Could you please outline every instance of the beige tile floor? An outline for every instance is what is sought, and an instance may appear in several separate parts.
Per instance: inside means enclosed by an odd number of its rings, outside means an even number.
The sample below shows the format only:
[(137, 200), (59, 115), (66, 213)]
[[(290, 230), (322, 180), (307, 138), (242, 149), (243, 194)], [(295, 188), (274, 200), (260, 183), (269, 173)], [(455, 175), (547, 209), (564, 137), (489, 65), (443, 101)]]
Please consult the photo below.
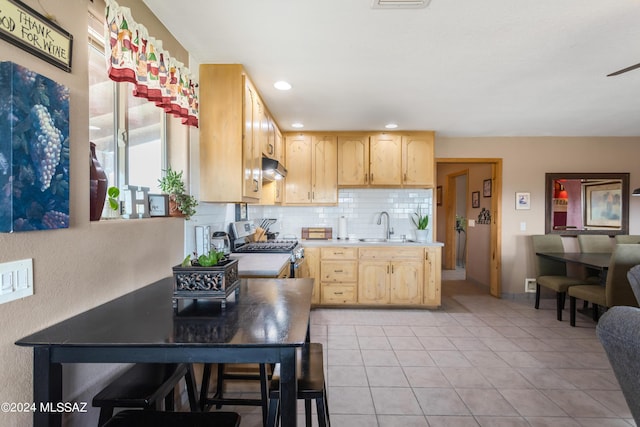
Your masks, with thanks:
[[(443, 281), (443, 307), (438, 310), (376, 309), (317, 309), (312, 312), (311, 340), (324, 344), (326, 376), (332, 425), (336, 427), (465, 427), (469, 426), (508, 427), (619, 427), (635, 425), (603, 350), (595, 335), (595, 322), (579, 314), (577, 328), (570, 327), (566, 309), (564, 322), (555, 320), (554, 300), (543, 300), (540, 310), (535, 310), (532, 303), (493, 298), (468, 281)], [(258, 407), (232, 407), (243, 416), (242, 427), (261, 426), (261, 417)], [(254, 394), (248, 383), (228, 385), (231, 393)], [(303, 406), (299, 405), (299, 425), (303, 425)]]

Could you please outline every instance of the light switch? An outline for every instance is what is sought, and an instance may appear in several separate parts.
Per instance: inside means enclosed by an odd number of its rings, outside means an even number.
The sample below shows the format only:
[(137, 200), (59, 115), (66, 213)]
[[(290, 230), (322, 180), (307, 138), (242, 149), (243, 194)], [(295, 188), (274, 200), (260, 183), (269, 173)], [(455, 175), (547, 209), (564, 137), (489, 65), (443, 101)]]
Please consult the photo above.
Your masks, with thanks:
[(475, 227), (475, 220), (473, 219), (469, 219), (468, 222), (468, 227)]
[(520, 231), (526, 231), (526, 222), (521, 222), (520, 225)]
[(25, 259), (23, 260), (8, 262), (0, 264), (0, 303), (3, 303), (33, 295), (33, 259)]

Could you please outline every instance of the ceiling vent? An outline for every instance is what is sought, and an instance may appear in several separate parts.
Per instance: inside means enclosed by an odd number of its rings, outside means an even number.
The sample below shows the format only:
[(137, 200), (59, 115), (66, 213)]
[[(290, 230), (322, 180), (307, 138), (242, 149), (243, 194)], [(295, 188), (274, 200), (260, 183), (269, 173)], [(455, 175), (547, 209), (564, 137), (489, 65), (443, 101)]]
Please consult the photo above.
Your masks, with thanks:
[(372, 0), (372, 9), (405, 9), (426, 8), (429, 4), (431, 0)]

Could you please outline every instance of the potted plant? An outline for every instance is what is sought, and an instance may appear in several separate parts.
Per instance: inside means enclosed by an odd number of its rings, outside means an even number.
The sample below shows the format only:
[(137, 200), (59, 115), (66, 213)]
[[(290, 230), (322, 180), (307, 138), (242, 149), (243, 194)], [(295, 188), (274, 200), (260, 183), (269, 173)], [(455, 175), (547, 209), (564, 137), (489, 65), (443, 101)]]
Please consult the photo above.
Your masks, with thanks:
[(195, 208), (198, 204), (197, 200), (192, 196), (186, 193), (185, 184), (183, 178), (183, 171), (175, 171), (169, 166), (165, 171), (165, 176), (159, 180), (159, 187), (164, 193), (169, 195), (169, 212), (170, 216), (184, 216), (188, 221), (196, 212)]
[(107, 189), (107, 206), (103, 213), (103, 217), (108, 219), (112, 219), (119, 218), (121, 213), (120, 208), (120, 204), (119, 199), (120, 191), (118, 187), (112, 186)]
[(224, 307), (227, 297), (239, 286), (238, 260), (226, 258), (224, 252), (212, 249), (209, 253), (194, 257), (187, 255), (181, 264), (173, 267), (174, 284), (173, 299), (173, 309), (178, 312), (178, 301), (182, 299), (204, 299), (222, 301)]
[(428, 242), (428, 230), (429, 216), (422, 213), (421, 205), (418, 205), (417, 211), (412, 214), (411, 219), (413, 223), (416, 227), (416, 241), (421, 242)]

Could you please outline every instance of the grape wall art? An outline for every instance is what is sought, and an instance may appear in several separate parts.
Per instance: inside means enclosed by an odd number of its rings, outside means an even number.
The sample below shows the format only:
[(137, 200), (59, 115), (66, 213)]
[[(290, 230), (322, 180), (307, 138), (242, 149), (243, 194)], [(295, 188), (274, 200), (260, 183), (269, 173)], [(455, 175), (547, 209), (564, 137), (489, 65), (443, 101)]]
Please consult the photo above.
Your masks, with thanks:
[(9, 62), (0, 62), (0, 232), (11, 232), (69, 228), (69, 92), (68, 88), (22, 66)]

